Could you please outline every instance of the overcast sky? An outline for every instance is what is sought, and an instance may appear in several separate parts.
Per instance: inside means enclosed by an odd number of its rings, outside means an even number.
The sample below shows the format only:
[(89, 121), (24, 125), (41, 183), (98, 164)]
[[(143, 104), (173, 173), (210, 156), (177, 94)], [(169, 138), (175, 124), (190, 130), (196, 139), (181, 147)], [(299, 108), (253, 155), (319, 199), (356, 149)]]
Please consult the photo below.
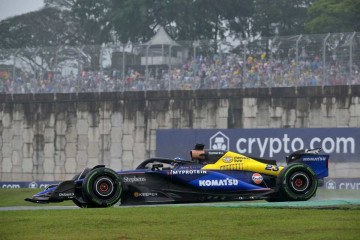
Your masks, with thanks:
[(33, 11), (39, 10), (44, 5), (43, 0), (0, 0), (0, 21), (9, 17), (10, 17), (22, 14)]

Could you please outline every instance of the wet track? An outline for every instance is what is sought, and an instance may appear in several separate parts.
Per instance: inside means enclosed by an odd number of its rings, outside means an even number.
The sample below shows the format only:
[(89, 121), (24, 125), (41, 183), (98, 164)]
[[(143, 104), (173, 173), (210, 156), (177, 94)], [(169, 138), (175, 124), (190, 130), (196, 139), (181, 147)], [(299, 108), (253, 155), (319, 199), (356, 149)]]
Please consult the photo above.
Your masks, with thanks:
[[(328, 200), (314, 199), (309, 201), (293, 202), (271, 202), (271, 203), (264, 201), (250, 201), (228, 202), (206, 203), (182, 204), (151, 205), (122, 206), (115, 206), (115, 208), (144, 207), (182, 207), (186, 206), (209, 207), (220, 207), (243, 208), (316, 208), (320, 209), (325, 208), (340, 208), (355, 207), (360, 206), (360, 199), (340, 199)], [(37, 205), (35, 206), (27, 206), (5, 207), (0, 207), (0, 211), (7, 211), (30, 210), (60, 210), (81, 209), (75, 206), (49, 206), (43, 205), (39, 206)]]

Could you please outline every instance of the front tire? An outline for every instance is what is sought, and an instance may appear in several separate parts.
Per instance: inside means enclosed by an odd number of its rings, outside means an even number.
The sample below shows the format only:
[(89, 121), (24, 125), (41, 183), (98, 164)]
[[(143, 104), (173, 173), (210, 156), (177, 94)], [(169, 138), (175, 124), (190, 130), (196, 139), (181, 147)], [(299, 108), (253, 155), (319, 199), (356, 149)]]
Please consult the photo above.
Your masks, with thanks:
[(100, 168), (96, 168), (90, 171), (90, 173), (86, 176), (82, 187), (83, 193), (88, 203), (87, 206), (79, 206), (82, 207), (109, 207), (115, 204), (120, 200), (122, 191), (122, 186), (120, 178), (116, 172), (112, 170), (107, 168), (102, 167)]

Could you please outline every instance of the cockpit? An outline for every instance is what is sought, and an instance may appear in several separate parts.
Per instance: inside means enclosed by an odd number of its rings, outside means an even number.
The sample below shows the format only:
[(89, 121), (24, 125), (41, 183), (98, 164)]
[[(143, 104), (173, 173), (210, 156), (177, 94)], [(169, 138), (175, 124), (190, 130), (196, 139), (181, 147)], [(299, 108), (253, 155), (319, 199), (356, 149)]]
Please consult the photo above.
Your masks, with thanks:
[(160, 170), (170, 170), (176, 168), (177, 166), (186, 164), (191, 163), (191, 161), (180, 158), (169, 159), (165, 158), (150, 158), (141, 163), (136, 169), (146, 169), (155, 171)]

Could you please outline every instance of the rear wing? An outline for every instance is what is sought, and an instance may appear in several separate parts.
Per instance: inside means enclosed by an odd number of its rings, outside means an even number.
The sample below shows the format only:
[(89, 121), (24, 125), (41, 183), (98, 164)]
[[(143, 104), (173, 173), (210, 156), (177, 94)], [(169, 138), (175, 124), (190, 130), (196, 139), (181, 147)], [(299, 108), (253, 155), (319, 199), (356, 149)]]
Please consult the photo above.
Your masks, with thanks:
[(286, 158), (287, 165), (293, 162), (300, 162), (305, 164), (312, 168), (312, 169), (316, 174), (318, 179), (323, 179), (323, 178), (328, 176), (328, 167), (329, 155), (323, 154), (321, 155), (320, 153), (322, 149), (320, 148), (316, 148), (312, 149), (304, 149), (298, 150), (292, 153), (288, 156)]
[(328, 167), (329, 155), (306, 154), (305, 154), (304, 154), (300, 156), (299, 161), (307, 165), (312, 168), (312, 169), (316, 174), (318, 179), (323, 179), (323, 178), (328, 176)]

